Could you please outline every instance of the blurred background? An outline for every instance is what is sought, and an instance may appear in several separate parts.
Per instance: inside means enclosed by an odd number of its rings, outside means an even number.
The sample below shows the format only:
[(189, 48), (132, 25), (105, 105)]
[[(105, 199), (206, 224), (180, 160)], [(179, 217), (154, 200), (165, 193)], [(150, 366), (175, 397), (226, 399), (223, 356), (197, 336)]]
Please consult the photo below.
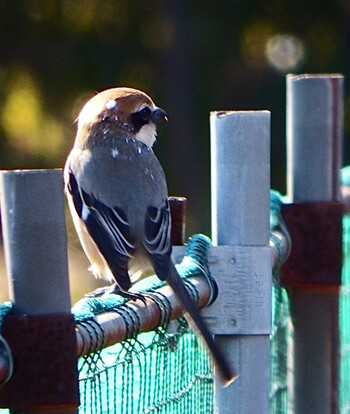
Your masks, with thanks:
[[(97, 91), (116, 86), (129, 86), (142, 89), (152, 97), (157, 105), (168, 111), (169, 123), (160, 126), (155, 151), (163, 166), (168, 180), (169, 194), (188, 197), (188, 235), (198, 231), (210, 234), (210, 169), (209, 112), (213, 110), (255, 110), (266, 109), (272, 111), (272, 141), (271, 150), (272, 170), (271, 187), (285, 193), (285, 77), (287, 73), (341, 73), (347, 77), (350, 72), (350, 0), (215, 0), (155, 0), (151, 1), (115, 0), (0, 0), (0, 169), (56, 168), (63, 166), (74, 139), (76, 128), (75, 120), (83, 104)], [(74, 302), (82, 294), (96, 287), (96, 283), (86, 270), (88, 266), (67, 213), (72, 294)], [(345, 82), (345, 164), (350, 162), (350, 88)], [(2, 253), (0, 259), (0, 301), (8, 298)]]

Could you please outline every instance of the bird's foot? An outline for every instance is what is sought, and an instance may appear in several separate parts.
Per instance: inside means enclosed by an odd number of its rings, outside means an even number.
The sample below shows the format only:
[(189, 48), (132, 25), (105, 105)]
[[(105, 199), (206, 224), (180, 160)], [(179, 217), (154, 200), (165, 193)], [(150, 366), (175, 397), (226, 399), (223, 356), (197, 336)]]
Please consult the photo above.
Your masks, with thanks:
[(116, 293), (125, 298), (129, 300), (134, 300), (132, 301), (141, 300), (146, 306), (146, 298), (143, 294), (139, 293), (137, 293), (126, 291), (120, 290), (117, 292)]
[(86, 294), (84, 296), (88, 298), (105, 297), (112, 294), (116, 294), (126, 299), (136, 301), (136, 300), (140, 300), (144, 303), (146, 303), (146, 299), (145, 296), (139, 293), (134, 293), (120, 289), (120, 287), (115, 283), (114, 285), (108, 286), (98, 288), (93, 291)]
[(84, 295), (84, 296), (88, 298), (92, 298), (108, 296), (108, 295), (118, 293), (119, 288), (118, 288), (116, 284), (114, 284), (110, 286), (106, 286), (98, 288)]

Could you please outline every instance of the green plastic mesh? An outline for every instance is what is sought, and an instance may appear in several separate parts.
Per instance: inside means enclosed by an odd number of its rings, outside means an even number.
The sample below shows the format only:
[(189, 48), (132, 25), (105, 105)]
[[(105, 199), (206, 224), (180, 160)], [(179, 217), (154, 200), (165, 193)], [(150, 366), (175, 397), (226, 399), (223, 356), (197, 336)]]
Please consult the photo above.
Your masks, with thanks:
[[(339, 301), (339, 314), (340, 336), (340, 372), (339, 395), (339, 410), (340, 414), (350, 414), (350, 215), (348, 214), (343, 217), (343, 261), (342, 284)], [(350, 165), (341, 169), (341, 181), (344, 186), (349, 189), (350, 187)]]
[(97, 353), (90, 355), (79, 360), (81, 405), (79, 413), (95, 414), (104, 413), (114, 414), (149, 413), (211, 413), (213, 405), (213, 380), (210, 363), (206, 355), (200, 347), (194, 335), (188, 332), (186, 323), (180, 323), (173, 334), (161, 328), (154, 332), (141, 334), (136, 339), (128, 340)]
[[(288, 378), (288, 346), (291, 336), (290, 326), (289, 301), (286, 290), (279, 285), (279, 272), (281, 266), (288, 256), (291, 243), (287, 229), (281, 215), (282, 197), (277, 191), (271, 191), (270, 196), (270, 226), (271, 230), (270, 239), (279, 252), (279, 260), (274, 269), (272, 295), (272, 328), (270, 340), (270, 394), (269, 402), (271, 414), (289, 414)], [(282, 244), (280, 239), (274, 235), (273, 230), (283, 234), (287, 244)]]
[(343, 250), (344, 248), (343, 262), (342, 285), (339, 304), (340, 312), (339, 319), (340, 329), (340, 373), (339, 396), (339, 412), (342, 414), (350, 414), (350, 215), (346, 215), (343, 220)]
[(288, 342), (291, 335), (289, 327), (289, 302), (286, 290), (276, 284), (273, 288), (272, 297), (272, 331), (270, 343), (270, 399), (269, 401), (271, 414), (288, 414), (289, 401), (288, 388)]

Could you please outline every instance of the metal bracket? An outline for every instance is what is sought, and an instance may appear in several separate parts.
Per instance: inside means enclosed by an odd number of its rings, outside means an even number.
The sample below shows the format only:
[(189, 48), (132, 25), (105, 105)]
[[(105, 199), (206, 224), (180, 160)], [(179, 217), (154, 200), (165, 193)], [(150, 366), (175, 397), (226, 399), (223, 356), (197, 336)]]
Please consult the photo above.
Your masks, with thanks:
[[(213, 334), (220, 335), (269, 335), (271, 331), (271, 300), (272, 278), (272, 253), (270, 247), (260, 246), (216, 246), (210, 248), (208, 257), (210, 270), (218, 286), (219, 293), (217, 298), (213, 304), (201, 312)], [(175, 257), (179, 256), (183, 250), (175, 247)]]

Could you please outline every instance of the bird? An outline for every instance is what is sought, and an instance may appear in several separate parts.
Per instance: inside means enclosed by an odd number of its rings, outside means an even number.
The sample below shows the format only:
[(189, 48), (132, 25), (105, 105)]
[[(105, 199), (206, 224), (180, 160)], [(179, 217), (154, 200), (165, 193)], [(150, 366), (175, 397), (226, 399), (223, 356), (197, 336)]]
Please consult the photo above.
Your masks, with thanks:
[(75, 227), (83, 249), (91, 264), (90, 270), (97, 277), (108, 280), (112, 285), (110, 292), (114, 292), (132, 300), (143, 299), (137, 294), (129, 292), (132, 282), (148, 269), (153, 269), (158, 278), (169, 284), (183, 309), (190, 324), (203, 340), (210, 352), (223, 387), (227, 386), (237, 377), (226, 357), (215, 341), (177, 271), (171, 256), (172, 246), (170, 238), (171, 222), (166, 178), (162, 167), (153, 150), (153, 146), (157, 138), (156, 124), (161, 121), (168, 120), (167, 113), (156, 105), (146, 93), (129, 87), (116, 87), (97, 93), (84, 105), (77, 119), (77, 133), (73, 147), (67, 159), (64, 170), (64, 178), (69, 207)]

